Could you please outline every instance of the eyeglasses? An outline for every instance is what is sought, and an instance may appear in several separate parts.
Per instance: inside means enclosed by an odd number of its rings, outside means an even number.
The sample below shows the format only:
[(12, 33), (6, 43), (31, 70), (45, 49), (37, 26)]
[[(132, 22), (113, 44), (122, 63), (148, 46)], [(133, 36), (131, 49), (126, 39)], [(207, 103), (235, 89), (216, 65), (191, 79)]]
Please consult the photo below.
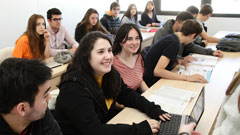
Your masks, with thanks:
[(111, 10), (115, 10), (119, 11), (121, 9), (119, 8), (114, 8)]
[(56, 21), (60, 21), (64, 18), (54, 18), (51, 20)]

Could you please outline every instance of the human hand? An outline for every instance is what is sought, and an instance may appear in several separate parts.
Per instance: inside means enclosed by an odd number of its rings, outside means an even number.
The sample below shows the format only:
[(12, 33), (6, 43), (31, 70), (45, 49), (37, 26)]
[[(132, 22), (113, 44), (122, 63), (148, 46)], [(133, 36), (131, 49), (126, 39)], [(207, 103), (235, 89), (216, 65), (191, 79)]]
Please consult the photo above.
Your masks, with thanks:
[(50, 36), (49, 32), (45, 29), (43, 31), (44, 38), (46, 41), (50, 41)]
[(146, 27), (147, 28), (151, 27), (151, 24), (147, 24)]
[(194, 61), (195, 61), (194, 57), (191, 56), (191, 55), (187, 55), (189, 56), (184, 57), (183, 61), (186, 63), (190, 63)]
[(190, 134), (188, 135), (200, 135), (200, 133), (199, 132), (195, 132), (194, 129), (196, 125), (196, 124), (192, 122), (193, 123), (190, 123), (186, 125), (181, 125), (179, 130), (179, 134), (183, 132), (186, 132)]
[(163, 121), (170, 120), (171, 118), (171, 117), (168, 113), (164, 113), (164, 114), (159, 115), (159, 118)]
[(147, 121), (152, 131), (152, 133), (157, 133), (160, 127), (160, 122), (157, 122), (159, 121), (152, 119), (151, 119), (147, 120)]
[(196, 82), (207, 83), (207, 81), (202, 75), (198, 74), (193, 74), (195, 75), (188, 75), (186, 76), (186, 80), (192, 82)]
[(218, 57), (222, 58), (224, 54), (223, 53), (222, 51), (218, 50), (214, 51), (213, 54), (214, 56), (218, 56)]
[(179, 64), (184, 66), (186, 70), (188, 66), (188, 62), (180, 59), (177, 60)]
[(152, 26), (154, 27), (158, 27), (159, 26), (158, 23), (154, 23), (153, 21)]
[(77, 49), (77, 47), (73, 46), (72, 47), (72, 48), (67, 51), (70, 51), (75, 52)]

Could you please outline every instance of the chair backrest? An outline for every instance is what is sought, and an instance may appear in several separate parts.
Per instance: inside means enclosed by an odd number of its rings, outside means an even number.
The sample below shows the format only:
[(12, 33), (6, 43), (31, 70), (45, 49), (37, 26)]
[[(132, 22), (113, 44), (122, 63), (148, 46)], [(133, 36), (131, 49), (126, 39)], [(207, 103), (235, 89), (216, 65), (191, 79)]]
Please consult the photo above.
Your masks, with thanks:
[(6, 48), (0, 49), (0, 63), (6, 59), (12, 57), (12, 54), (14, 47), (8, 47)]

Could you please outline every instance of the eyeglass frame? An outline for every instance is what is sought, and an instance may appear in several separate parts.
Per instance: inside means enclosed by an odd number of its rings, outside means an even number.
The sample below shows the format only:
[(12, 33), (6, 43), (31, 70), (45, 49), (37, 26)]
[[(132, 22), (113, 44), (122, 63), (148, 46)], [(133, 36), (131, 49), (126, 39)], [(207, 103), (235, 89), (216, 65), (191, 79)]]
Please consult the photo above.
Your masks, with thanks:
[(50, 20), (57, 21), (62, 21), (64, 19), (62, 18), (53, 18)]

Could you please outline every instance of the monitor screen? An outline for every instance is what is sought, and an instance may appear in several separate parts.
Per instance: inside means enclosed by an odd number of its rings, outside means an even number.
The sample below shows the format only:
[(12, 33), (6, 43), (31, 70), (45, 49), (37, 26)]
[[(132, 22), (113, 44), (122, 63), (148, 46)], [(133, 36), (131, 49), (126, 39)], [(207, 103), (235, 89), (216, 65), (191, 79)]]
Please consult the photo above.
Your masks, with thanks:
[(191, 113), (192, 118), (198, 122), (196, 123), (198, 123), (204, 111), (204, 99), (205, 101), (204, 97), (205, 99), (204, 94), (204, 90), (205, 92), (204, 88), (203, 88), (199, 96), (193, 109)]

